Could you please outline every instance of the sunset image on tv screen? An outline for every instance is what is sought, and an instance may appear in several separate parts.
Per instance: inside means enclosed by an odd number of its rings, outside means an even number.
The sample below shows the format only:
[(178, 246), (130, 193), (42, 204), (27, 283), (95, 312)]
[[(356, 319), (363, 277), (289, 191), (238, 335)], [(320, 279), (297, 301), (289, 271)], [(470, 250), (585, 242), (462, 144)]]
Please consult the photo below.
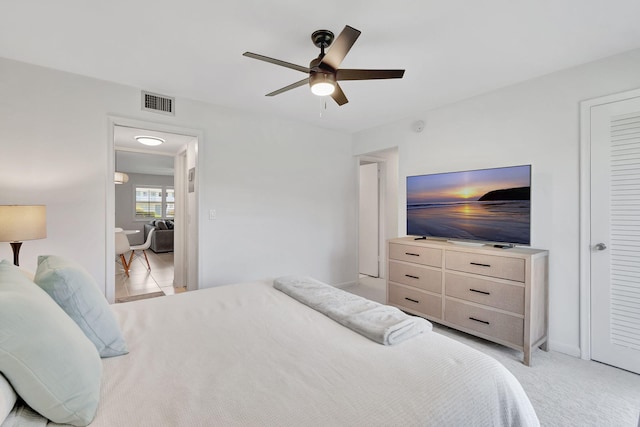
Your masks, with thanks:
[(411, 235), (520, 244), (530, 245), (530, 209), (531, 165), (467, 171), (413, 176), (407, 177), (407, 234)]

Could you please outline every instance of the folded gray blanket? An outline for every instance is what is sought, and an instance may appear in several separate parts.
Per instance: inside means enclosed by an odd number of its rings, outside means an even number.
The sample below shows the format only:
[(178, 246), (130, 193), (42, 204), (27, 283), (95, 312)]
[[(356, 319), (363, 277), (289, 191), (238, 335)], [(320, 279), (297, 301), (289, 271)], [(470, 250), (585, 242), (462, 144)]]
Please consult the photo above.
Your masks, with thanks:
[(431, 323), (422, 318), (408, 315), (397, 308), (377, 303), (326, 284), (309, 277), (299, 276), (287, 276), (274, 279), (274, 287), (306, 305), (322, 313), (341, 324), (374, 341), (384, 345), (394, 345), (419, 334), (432, 329)]

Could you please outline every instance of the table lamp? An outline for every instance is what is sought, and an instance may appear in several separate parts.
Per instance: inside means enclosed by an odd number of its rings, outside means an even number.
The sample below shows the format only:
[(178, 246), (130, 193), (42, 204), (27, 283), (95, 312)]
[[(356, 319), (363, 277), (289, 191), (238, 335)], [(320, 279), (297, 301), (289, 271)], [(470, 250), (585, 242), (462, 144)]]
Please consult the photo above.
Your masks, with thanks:
[(13, 250), (14, 260), (14, 265), (19, 266), (19, 251), (23, 241), (46, 238), (46, 206), (42, 205), (0, 205), (0, 242), (10, 242)]

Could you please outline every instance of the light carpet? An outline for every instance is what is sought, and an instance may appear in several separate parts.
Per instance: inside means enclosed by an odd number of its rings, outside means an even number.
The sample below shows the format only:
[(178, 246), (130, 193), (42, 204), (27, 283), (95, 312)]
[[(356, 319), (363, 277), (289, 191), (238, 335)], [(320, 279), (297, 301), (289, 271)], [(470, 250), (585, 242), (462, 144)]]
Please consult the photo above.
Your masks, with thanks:
[[(640, 427), (640, 375), (592, 361), (583, 360), (553, 351), (547, 352), (537, 349), (531, 353), (531, 368), (522, 364), (522, 353), (441, 325), (434, 323), (434, 331), (466, 344), (495, 358), (511, 371), (520, 382), (529, 397), (540, 420), (542, 426), (549, 427)], [(360, 278), (360, 284), (345, 287), (346, 290), (381, 303), (385, 303), (385, 282), (382, 278)]]
[(533, 404), (542, 426), (559, 426), (637, 427), (640, 414), (640, 375), (635, 374), (597, 362), (584, 360), (553, 351), (547, 352), (537, 349), (532, 354), (530, 368), (522, 363), (522, 353), (434, 323), (434, 331), (460, 341), (493, 357), (502, 363), (519, 380)]

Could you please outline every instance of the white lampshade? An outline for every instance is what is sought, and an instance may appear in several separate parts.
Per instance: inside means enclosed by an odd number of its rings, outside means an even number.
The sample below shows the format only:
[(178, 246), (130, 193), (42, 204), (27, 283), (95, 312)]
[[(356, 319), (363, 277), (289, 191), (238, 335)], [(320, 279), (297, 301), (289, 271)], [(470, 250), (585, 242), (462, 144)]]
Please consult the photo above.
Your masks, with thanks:
[(127, 174), (122, 172), (115, 172), (114, 177), (114, 183), (117, 184), (123, 184), (128, 182), (129, 178)]
[(43, 239), (47, 237), (46, 226), (46, 206), (42, 205), (0, 205), (0, 242), (19, 242), (27, 240)]

